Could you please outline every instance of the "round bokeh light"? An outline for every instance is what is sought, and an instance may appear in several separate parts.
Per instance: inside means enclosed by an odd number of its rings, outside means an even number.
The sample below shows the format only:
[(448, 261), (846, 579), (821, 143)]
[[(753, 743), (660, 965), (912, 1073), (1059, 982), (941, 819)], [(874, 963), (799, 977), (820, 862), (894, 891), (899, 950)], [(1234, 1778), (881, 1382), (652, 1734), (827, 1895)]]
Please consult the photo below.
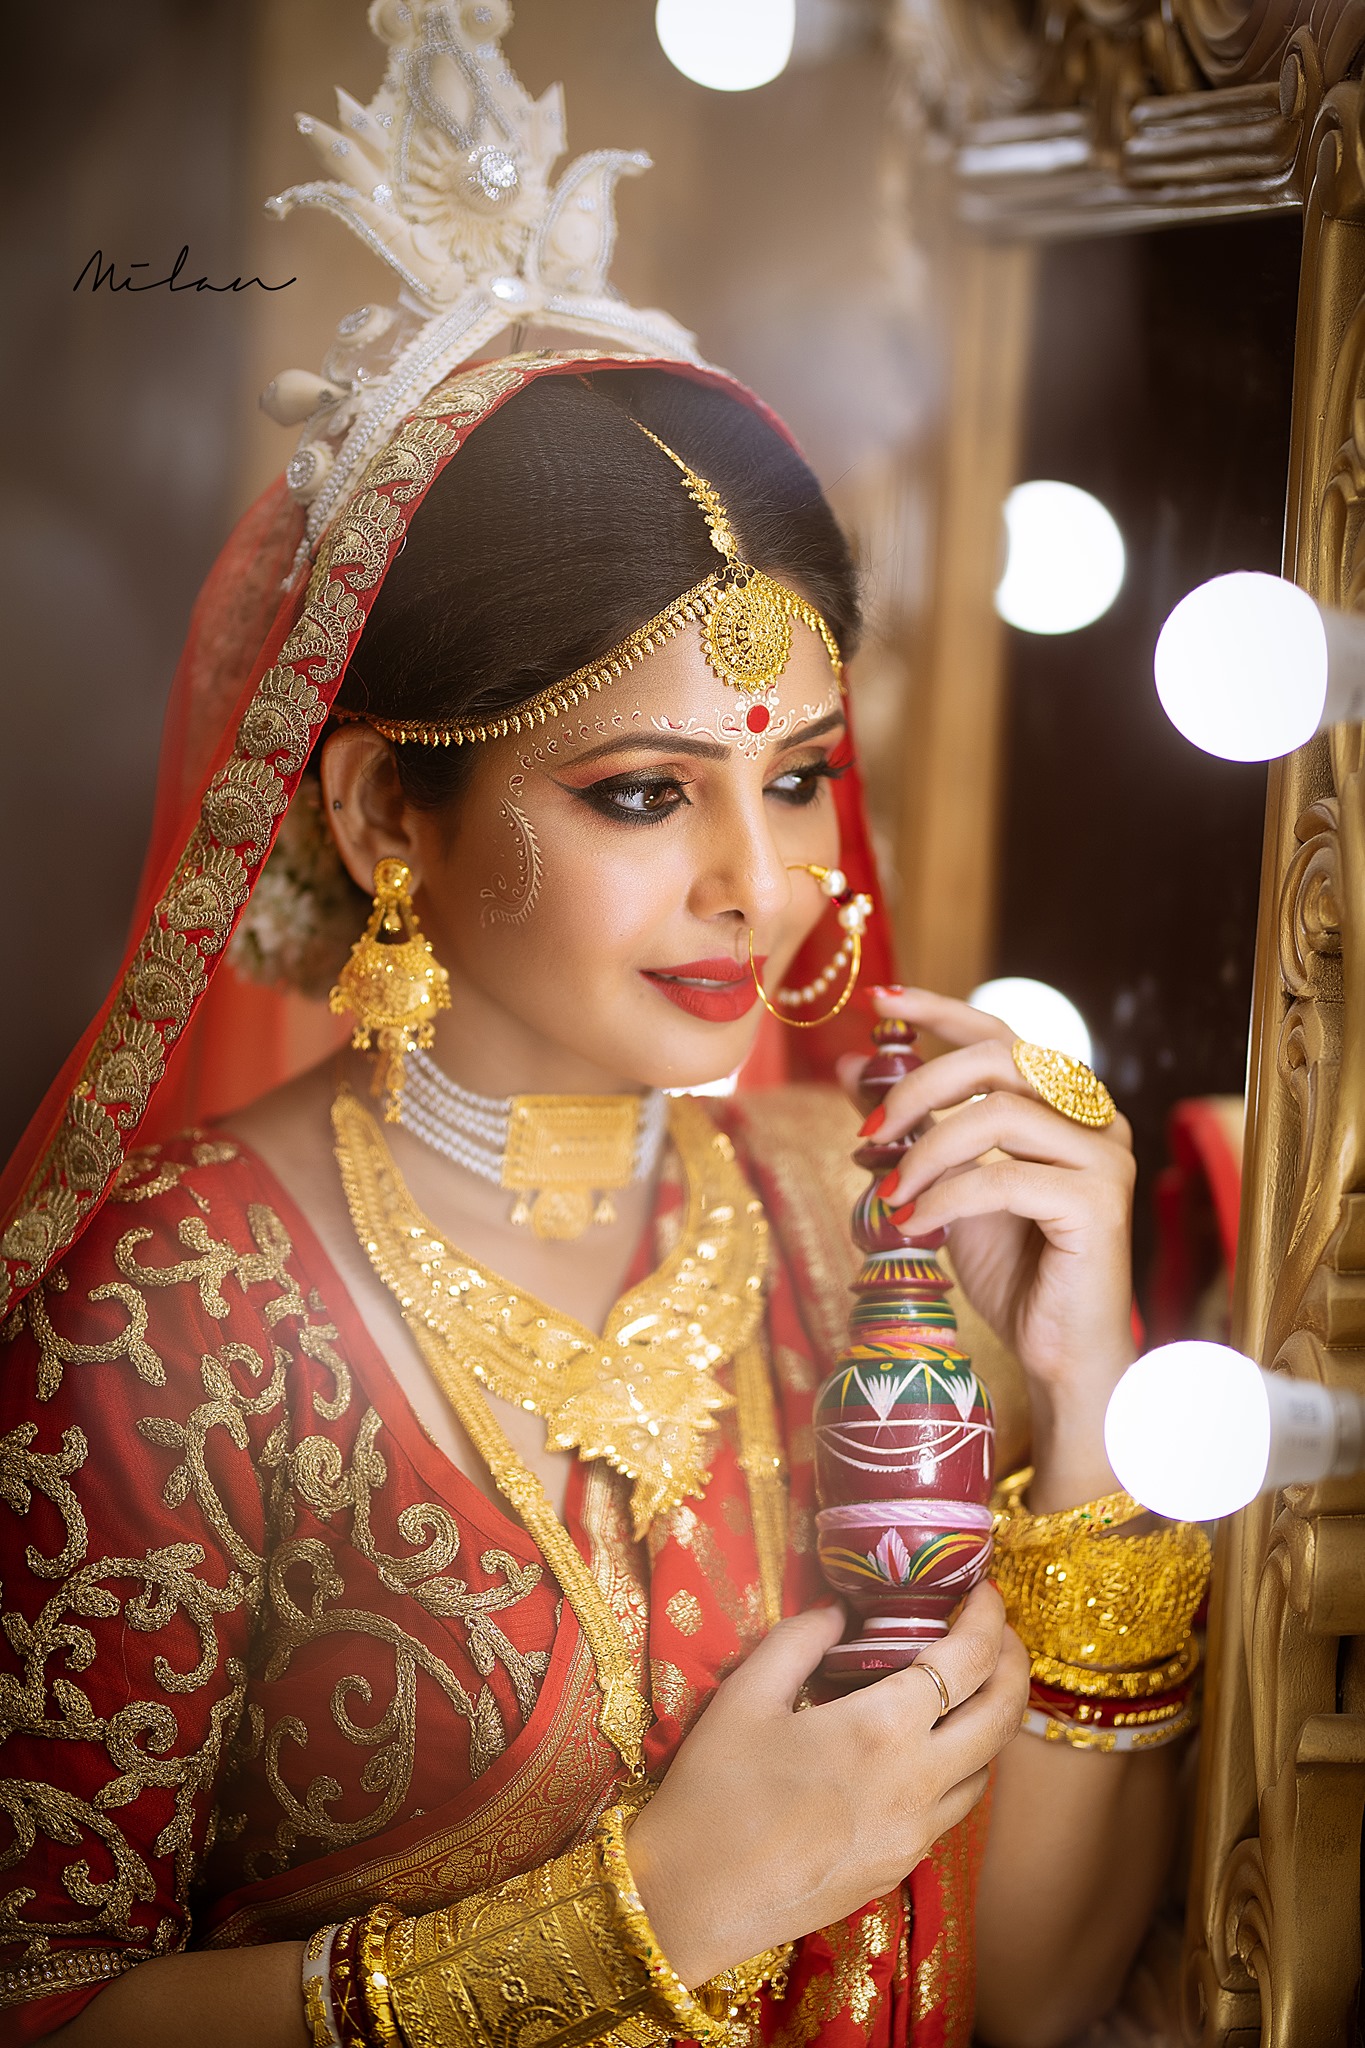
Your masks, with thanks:
[(771, 81), (784, 70), (791, 56), (795, 30), (795, 0), (656, 0), (656, 31), (664, 52), (675, 67), (693, 82), (718, 91), (750, 91)]
[(1262, 1374), (1250, 1359), (1226, 1346), (1191, 1339), (1159, 1347), (1139, 1358), (1124, 1374), (1108, 1404), (1103, 1435), (1109, 1460), (1122, 1486), (1153, 1512), (1177, 1520), (1209, 1521), (1237, 1511), (1258, 1495), (1267, 1476), (1271, 1445), (1270, 1404)]
[(968, 996), (969, 1003), (1002, 1019), (1019, 1037), (1033, 1044), (1050, 1047), (1091, 1064), (1093, 1059), (1091, 1035), (1080, 1011), (1063, 993), (1046, 983), (1027, 977), (1001, 977), (981, 984)]
[(1125, 573), (1125, 548), (1119, 528), (1107, 508), (1092, 494), (1060, 481), (1036, 480), (1019, 484), (1008, 494), (1003, 510), (1007, 539), (1006, 567), (995, 594), (996, 611), (1011, 625), (1034, 634), (1053, 635), (1074, 632), (1104, 615), (1118, 595)]
[(1157, 693), (1170, 720), (1188, 741), (1210, 754), (1232, 761), (1265, 761), (1290, 752), (1314, 736), (1326, 705), (1329, 648), (1321, 616), (1309, 595), (1285, 579), (1259, 572), (1236, 572), (1213, 579), (1186, 595), (1169, 615), (1157, 642), (1154, 667)]

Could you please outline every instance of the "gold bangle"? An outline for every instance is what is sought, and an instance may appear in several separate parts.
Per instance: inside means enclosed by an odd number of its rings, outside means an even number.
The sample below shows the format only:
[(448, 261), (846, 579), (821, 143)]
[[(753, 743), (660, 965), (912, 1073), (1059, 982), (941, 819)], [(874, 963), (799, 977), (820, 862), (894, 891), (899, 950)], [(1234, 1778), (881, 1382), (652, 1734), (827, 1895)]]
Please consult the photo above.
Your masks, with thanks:
[(625, 1850), (626, 1809), (618, 1806), (605, 1812), (593, 1836), (600, 1855), (603, 1876), (615, 1900), (617, 1925), (623, 1944), (646, 1969), (662, 2009), (661, 2016), (671, 2035), (697, 2042), (700, 2048), (721, 2048), (729, 2039), (730, 2030), (725, 2019), (715, 2020), (677, 1975), (660, 1946), (635, 1885)]
[(1200, 1662), (1197, 1638), (1190, 1636), (1175, 1655), (1162, 1663), (1135, 1669), (1100, 1669), (1072, 1664), (1040, 1653), (1031, 1654), (1031, 1676), (1039, 1682), (1081, 1697), (1119, 1699), (1151, 1698), (1173, 1689), (1191, 1676)]
[(393, 2002), (387, 1963), (387, 1940), (391, 1931), (404, 1917), (400, 1909), (388, 1902), (381, 1902), (369, 1910), (360, 1920), (355, 1937), (357, 1972), (360, 1982), (360, 2000), (367, 2022), (366, 2033), (374, 2048), (399, 2048), (401, 2037)]
[(1035, 1468), (1025, 1467), (1001, 1481), (996, 1490), (996, 1542), (1010, 1544), (1053, 1541), (1080, 1531), (1091, 1532), (1116, 1527), (1149, 1513), (1131, 1494), (1121, 1490), (1074, 1507), (1046, 1514), (1035, 1514), (1025, 1506), (1021, 1497), (1033, 1480)]
[(1031, 1653), (1074, 1667), (1133, 1669), (1167, 1662), (1182, 1651), (1207, 1584), (1212, 1552), (1208, 1537), (1198, 1523), (1163, 1523), (1152, 1533), (1131, 1536), (1114, 1533), (1133, 1510), (1144, 1513), (1128, 1495), (1114, 1495), (1050, 1516), (1032, 1516), (1018, 1499), (1027, 1478), (1019, 1473), (1003, 1489), (1006, 1506), (996, 1514), (993, 1575), (1005, 1602), (1007, 1618)]

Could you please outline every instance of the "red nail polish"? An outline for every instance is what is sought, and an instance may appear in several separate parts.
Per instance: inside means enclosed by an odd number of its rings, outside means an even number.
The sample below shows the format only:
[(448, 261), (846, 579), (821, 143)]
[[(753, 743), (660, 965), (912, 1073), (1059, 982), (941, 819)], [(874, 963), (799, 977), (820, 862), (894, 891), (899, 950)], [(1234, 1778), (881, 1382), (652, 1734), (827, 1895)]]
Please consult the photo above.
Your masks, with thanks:
[(877, 1197), (884, 1201), (889, 1199), (894, 1193), (898, 1185), (899, 1175), (895, 1170), (887, 1174), (878, 1185), (876, 1191)]
[(876, 985), (872, 991), (874, 995), (891, 996), (898, 995), (903, 992), (903, 985), (895, 984)]
[(915, 1214), (916, 1203), (912, 1200), (892, 1212), (891, 1220), (899, 1229)]
[(886, 1120), (886, 1111), (884, 1106), (877, 1106), (860, 1126), (859, 1136), (869, 1136), (879, 1130)]

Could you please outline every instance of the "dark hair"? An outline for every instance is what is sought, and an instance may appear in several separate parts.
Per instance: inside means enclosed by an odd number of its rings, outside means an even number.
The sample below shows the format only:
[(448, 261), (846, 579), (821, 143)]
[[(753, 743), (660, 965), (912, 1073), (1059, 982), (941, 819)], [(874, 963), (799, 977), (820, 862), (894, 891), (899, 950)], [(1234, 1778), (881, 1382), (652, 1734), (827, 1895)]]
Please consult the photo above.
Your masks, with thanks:
[[(338, 702), (345, 708), (391, 718), (475, 722), (502, 714), (597, 658), (719, 565), (704, 518), (672, 464), (632, 422), (644, 422), (718, 489), (748, 560), (798, 590), (820, 610), (846, 657), (860, 628), (855, 574), (846, 542), (812, 472), (776, 429), (734, 394), (667, 371), (616, 369), (593, 377), (549, 376), (532, 383), (477, 429), (431, 488), (371, 610)], [(418, 806), (436, 808), (455, 795), (472, 764), (471, 749), (408, 745), (396, 749), (405, 796)]]

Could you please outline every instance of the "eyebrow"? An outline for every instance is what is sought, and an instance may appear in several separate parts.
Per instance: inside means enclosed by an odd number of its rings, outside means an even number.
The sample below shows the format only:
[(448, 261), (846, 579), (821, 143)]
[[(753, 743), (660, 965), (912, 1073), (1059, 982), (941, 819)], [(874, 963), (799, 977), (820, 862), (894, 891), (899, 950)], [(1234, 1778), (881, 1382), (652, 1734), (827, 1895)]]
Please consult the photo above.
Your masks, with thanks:
[[(711, 761), (721, 761), (729, 757), (732, 750), (729, 746), (677, 734), (659, 733), (636, 733), (608, 740), (570, 757), (572, 765), (579, 765), (618, 753), (641, 750), (666, 755), (680, 755)], [(843, 709), (837, 709), (823, 718), (798, 729), (784, 742), (783, 751), (810, 742), (844, 726), (846, 721)]]

